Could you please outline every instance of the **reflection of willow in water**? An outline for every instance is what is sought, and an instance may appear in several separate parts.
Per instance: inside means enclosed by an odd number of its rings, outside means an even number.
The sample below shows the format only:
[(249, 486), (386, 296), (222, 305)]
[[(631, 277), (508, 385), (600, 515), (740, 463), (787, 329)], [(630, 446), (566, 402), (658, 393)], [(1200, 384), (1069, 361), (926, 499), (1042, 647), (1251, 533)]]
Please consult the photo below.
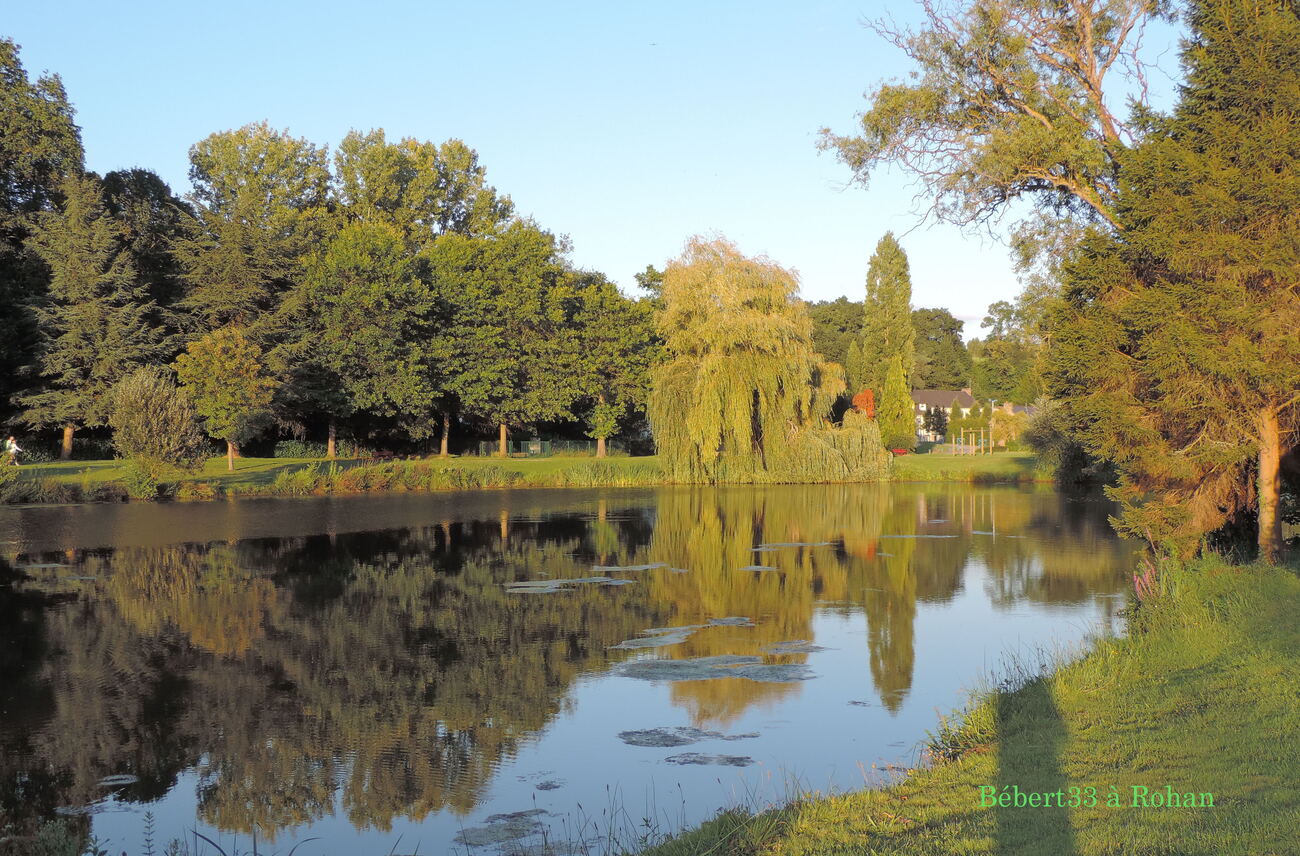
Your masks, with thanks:
[[(973, 557), (989, 568), (994, 602), (1007, 604), (1026, 597), (1046, 603), (1075, 603), (1098, 593), (1116, 591), (1130, 550), (1110, 535), (1103, 506), (1050, 492), (974, 491), (967, 485), (934, 485), (852, 485), (660, 492), (650, 558), (690, 570), (690, 574), (653, 577), (651, 602), (671, 605), (672, 623), (690, 624), (710, 618), (745, 614), (758, 622), (755, 628), (709, 628), (664, 652), (664, 656), (681, 658), (729, 654), (758, 654), (775, 642), (811, 638), (815, 609), (866, 613), (869, 671), (881, 704), (897, 713), (913, 684), (916, 602), (947, 602), (961, 590), (963, 571)], [(751, 706), (769, 704), (798, 689), (798, 684), (767, 684), (731, 679), (674, 684), (674, 700), (689, 710), (697, 724), (732, 721)], [(756, 545), (780, 542), (828, 543), (832, 546), (798, 546), (755, 552)], [(786, 655), (775, 662), (803, 662), (802, 655)], [(775, 571), (741, 571), (751, 565), (774, 567)]]
[[(728, 654), (762, 654), (772, 643), (811, 639), (813, 614), (820, 604), (836, 610), (863, 608), (867, 616), (871, 674), (883, 701), (894, 710), (910, 685), (913, 662), (912, 626), (919, 579), (928, 585), (922, 594), (934, 598), (952, 596), (965, 558), (961, 550), (920, 548), (914, 539), (881, 540), (882, 531), (915, 533), (917, 502), (881, 485), (848, 485), (661, 493), (651, 557), (691, 570), (690, 574), (657, 576), (652, 583), (652, 601), (674, 604), (675, 623), (742, 614), (756, 619), (755, 628), (713, 628), (697, 633), (667, 655), (678, 658)], [(751, 706), (770, 703), (799, 689), (797, 684), (769, 684), (738, 680), (714, 680), (674, 685), (674, 699), (688, 709), (697, 723), (732, 721)], [(764, 543), (802, 544), (755, 552), (754, 548)], [(927, 557), (925, 573), (915, 572), (916, 555)], [(803, 662), (804, 655), (784, 655), (775, 662)], [(750, 565), (768, 566), (776, 570), (744, 571)]]
[(579, 588), (559, 596), (510, 595), (501, 584), (512, 579), (589, 576), (591, 553), (630, 562), (607, 532), (598, 545), (584, 542), (585, 522), (575, 526), (516, 525), (503, 546), (499, 527), (453, 524), (435, 531), (240, 544), (236, 547), (131, 549), (86, 557), (81, 573), (97, 577), (96, 594), (50, 615), (45, 631), (50, 644), (42, 676), (53, 702), (26, 763), (59, 771), (61, 804), (84, 804), (103, 794), (95, 785), (104, 776), (130, 771), (156, 796), (186, 767), (197, 767), (203, 820), (222, 829), (263, 834), (331, 814), (336, 791), (354, 825), (387, 828), (397, 815), (417, 818), (447, 807), (466, 812), (476, 804), (497, 765), (558, 712), (576, 675), (606, 666), (606, 647), (660, 621), (641, 586)]
[[(593, 515), (543, 514), (543, 508), (419, 529), (95, 552), (23, 589), (0, 616), (0, 649), (22, 654), (0, 660), (0, 811), (26, 819), (100, 798), (102, 777), (129, 772), (141, 780), (121, 793), (125, 798), (149, 801), (167, 792), (187, 768), (198, 771), (200, 816), (217, 828), (266, 835), (343, 809), (355, 826), (387, 829), (394, 819), (475, 807), (497, 767), (560, 712), (576, 678), (634, 653), (607, 649), (650, 628), (744, 615), (756, 626), (713, 626), (644, 656), (763, 655), (778, 663), (804, 662), (806, 654), (765, 655), (768, 645), (811, 638), (817, 610), (866, 615), (869, 675), (884, 706), (896, 712), (913, 684), (916, 603), (952, 599), (968, 560), (983, 566), (994, 602), (1070, 602), (1117, 589), (1126, 558), (1105, 529), (1104, 509), (1047, 493), (975, 491), (966, 486), (848, 485), (657, 491), (651, 516), (644, 500), (596, 504)], [(799, 685), (725, 679), (672, 684), (672, 697), (700, 723), (722, 723), (799, 691)], [(555, 594), (510, 594), (505, 581), (591, 577), (593, 565), (641, 565), (652, 561), (689, 570), (681, 575), (665, 569), (627, 574), (636, 584), (617, 587), (583, 585)], [(754, 546), (774, 542), (832, 543), (755, 552)], [(73, 583), (55, 578), (72, 574), (96, 579)]]

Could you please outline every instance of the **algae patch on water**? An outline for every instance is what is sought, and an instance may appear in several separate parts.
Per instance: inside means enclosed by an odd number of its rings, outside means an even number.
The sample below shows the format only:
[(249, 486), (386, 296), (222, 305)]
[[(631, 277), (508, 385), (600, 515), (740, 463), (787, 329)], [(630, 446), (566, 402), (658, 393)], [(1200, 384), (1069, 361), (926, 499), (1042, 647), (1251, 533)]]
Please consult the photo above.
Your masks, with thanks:
[(456, 843), (469, 847), (480, 847), (505, 844), (542, 833), (546, 827), (536, 818), (550, 814), (541, 808), (522, 811), (492, 815), (487, 818), (483, 826), (463, 828), (454, 839)]
[(794, 682), (812, 679), (816, 675), (804, 664), (765, 664), (760, 657), (750, 656), (720, 655), (678, 660), (640, 660), (619, 664), (614, 673), (627, 677), (652, 681), (690, 681), (734, 677), (739, 677), (760, 682)]
[(592, 568), (593, 572), (607, 573), (610, 572), (635, 572), (652, 570), (662, 568), (669, 568), (668, 564), (663, 562), (655, 562), (646, 564), (622, 566), (601, 566), (597, 565)]
[(508, 593), (546, 594), (564, 591), (572, 590), (574, 586), (583, 584), (616, 586), (631, 584), (635, 581), (614, 578), (600, 577), (590, 577), (586, 578), (530, 580), (509, 582), (503, 584)]
[(608, 646), (612, 649), (637, 650), (663, 647), (684, 642), (697, 631), (715, 626), (732, 626), (751, 627), (755, 625), (749, 617), (733, 616), (716, 619), (711, 619), (705, 624), (658, 628), (652, 628), (642, 631), (641, 636)]
[(625, 731), (618, 734), (619, 739), (628, 745), (644, 747), (677, 747), (711, 739), (731, 741), (756, 738), (760, 736), (757, 732), (729, 735), (715, 731), (707, 731), (692, 727), (663, 727), (651, 729)]
[(666, 762), (679, 765), (719, 765), (741, 767), (750, 766), (756, 762), (748, 756), (717, 755), (694, 753), (684, 753), (666, 758)]
[(771, 644), (762, 649), (764, 653), (771, 655), (809, 654), (824, 651), (829, 649), (813, 644), (808, 640), (793, 640)]

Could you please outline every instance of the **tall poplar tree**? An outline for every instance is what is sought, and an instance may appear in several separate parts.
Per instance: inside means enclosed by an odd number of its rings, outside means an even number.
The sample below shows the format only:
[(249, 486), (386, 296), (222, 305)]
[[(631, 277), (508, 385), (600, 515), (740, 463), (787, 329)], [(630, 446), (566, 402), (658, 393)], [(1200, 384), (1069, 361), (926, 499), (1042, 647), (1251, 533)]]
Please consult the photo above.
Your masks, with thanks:
[(855, 365), (851, 366), (850, 380), (857, 390), (871, 388), (880, 401), (892, 358), (898, 357), (909, 391), (915, 363), (915, 330), (912, 320), (910, 271), (906, 254), (891, 232), (880, 239), (870, 261), (867, 275), (862, 332)]
[(155, 323), (156, 307), (150, 297), (148, 285), (140, 281), (118, 223), (105, 209), (100, 182), (91, 175), (66, 179), (62, 186), (63, 203), (59, 213), (42, 215), (32, 242), (52, 274), (47, 296), (38, 306), (42, 338), (37, 364), (43, 384), (41, 390), (24, 398), (24, 422), (35, 427), (57, 426), (62, 428), (61, 458), (70, 457), (74, 432), (79, 428), (106, 425), (110, 408), (109, 393), (114, 384), (140, 366), (163, 358), (163, 330)]
[(1261, 557), (1274, 559), (1282, 545), (1278, 505), (1281, 457), (1296, 445), (1300, 418), (1300, 300), (1295, 284), (1300, 278), (1300, 126), (1300, 22), (1293, 8), (1267, 0), (1195, 0), (1188, 9), (1191, 34), (1182, 56), (1188, 73), (1178, 107), (1125, 162), (1121, 212), (1125, 227), (1120, 237), (1094, 237), (1071, 262), (1065, 305), (1057, 319), (1049, 377), (1055, 395), (1065, 398), (1090, 450), (1114, 463), (1122, 476), (1116, 494), (1124, 503), (1123, 528), (1184, 553), (1193, 551), (1204, 534), (1230, 522), (1244, 523), (1255, 517)]

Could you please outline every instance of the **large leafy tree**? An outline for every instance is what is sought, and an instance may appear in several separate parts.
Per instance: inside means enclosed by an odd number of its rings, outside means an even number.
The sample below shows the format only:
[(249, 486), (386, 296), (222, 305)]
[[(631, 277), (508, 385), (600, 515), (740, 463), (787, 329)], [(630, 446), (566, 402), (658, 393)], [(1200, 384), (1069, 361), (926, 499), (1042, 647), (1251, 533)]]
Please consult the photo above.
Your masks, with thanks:
[(849, 136), (823, 131), (823, 147), (833, 149), (863, 183), (880, 165), (897, 164), (920, 179), (930, 191), (936, 215), (966, 225), (1000, 215), (1010, 201), (1026, 199), (1052, 220), (1063, 215), (1079, 223), (1097, 220), (1120, 225), (1115, 211), (1120, 160), (1135, 133), (1116, 107), (1125, 91), (1146, 95), (1139, 53), (1144, 25), (1167, 5), (1161, 0), (964, 0), (954, 3), (920, 0), (925, 22), (918, 30), (902, 30), (883, 22), (874, 28), (915, 62), (916, 72), (909, 81), (880, 84), (869, 96), (870, 107), (859, 116), (859, 132)]
[(813, 338), (816, 351), (830, 361), (844, 366), (848, 365), (849, 352), (860, 337), (863, 318), (863, 306), (861, 302), (851, 301), (846, 297), (842, 296), (833, 301), (821, 301), (808, 304), (807, 309), (813, 324)]
[(80, 132), (62, 83), (56, 74), (29, 79), (19, 57), (19, 46), (11, 40), (0, 37), (0, 418), (9, 416), (12, 396), (31, 378), (22, 371), (33, 359), (39, 340), (33, 303), (45, 290), (49, 274), (29, 239), (40, 215), (54, 211), (61, 200), (61, 184), (67, 176), (81, 175), (83, 154)]
[(1191, 37), (1183, 54), (1188, 77), (1175, 113), (1154, 123), (1154, 134), (1126, 160), (1122, 196), (1123, 236), (1097, 236), (1086, 244), (1070, 264), (1066, 304), (1057, 320), (1050, 375), (1054, 393), (1066, 398), (1090, 449), (1114, 463), (1122, 475), (1117, 495), (1125, 504), (1123, 523), (1127, 530), (1190, 552), (1207, 530), (1256, 517), (1260, 555), (1274, 559), (1281, 545), (1278, 503), (1281, 457), (1295, 445), (1300, 412), (1300, 293), (1300, 181), (1295, 170), (1300, 148), (1300, 20), (1291, 6), (1262, 0), (1196, 0), (1190, 4)]
[(226, 442), (228, 469), (233, 471), (237, 445), (255, 435), (268, 416), (276, 383), (264, 370), (260, 350), (240, 329), (228, 327), (216, 330), (190, 343), (185, 352), (176, 359), (175, 368), (178, 378), (191, 397), (208, 433)]
[(891, 361), (898, 356), (909, 390), (915, 363), (915, 331), (912, 320), (910, 271), (906, 254), (891, 232), (880, 239), (869, 263), (862, 328), (857, 350), (849, 367), (849, 380), (855, 389), (872, 389), (880, 400)]
[(195, 236), (179, 247), (190, 288), (183, 307), (197, 319), (200, 330), (212, 330), (232, 324), (245, 328), (254, 339), (266, 338), (266, 322), (273, 317), (280, 300), (302, 277), (305, 261), (333, 226), (327, 208), (330, 180), (326, 150), (260, 123), (208, 136), (190, 149), (190, 176), (194, 189), (190, 198), (199, 225)]
[(812, 324), (798, 295), (796, 277), (767, 259), (747, 259), (727, 240), (691, 239), (682, 257), (668, 265), (663, 283), (664, 308), (659, 319), (667, 360), (655, 370), (649, 412), (656, 442), (672, 478), (692, 481), (816, 480), (818, 472), (799, 472), (797, 432), (821, 424), (844, 384), (837, 367), (822, 362), (812, 347)]
[(654, 327), (654, 311), (651, 299), (633, 300), (624, 296), (601, 274), (575, 271), (571, 276), (574, 306), (571, 314), (575, 322), (571, 333), (582, 377), (583, 396), (591, 407), (589, 433), (597, 442), (597, 457), (605, 457), (607, 440), (618, 428), (619, 418), (627, 415), (632, 408), (644, 407), (649, 389), (649, 374), (661, 353), (661, 343)]
[(343, 227), (309, 263), (302, 285), (286, 298), (283, 308), (295, 330), (285, 345), (277, 349), (273, 358), (282, 375), (294, 381), (283, 392), (291, 398), (290, 410), (323, 415), (329, 422), (329, 456), (333, 457), (337, 421), (358, 409), (401, 420), (416, 436), (427, 433), (430, 406), (436, 396), (435, 377), (430, 361), (431, 351), (438, 343), (438, 332), (432, 327), (433, 294), (418, 272), (417, 260), (406, 251), (402, 234), (396, 226), (356, 222)]
[(114, 384), (139, 366), (162, 359), (165, 348), (147, 283), (141, 282), (118, 223), (105, 208), (100, 182), (93, 176), (67, 178), (62, 185), (63, 203), (59, 212), (42, 214), (31, 242), (52, 273), (47, 295), (38, 307), (42, 338), (37, 364), (42, 382), (41, 390), (22, 399), (25, 406), (24, 421), (35, 427), (60, 426), (63, 430), (61, 457), (70, 457), (75, 429), (106, 425), (110, 408), (109, 393)]
[(960, 389), (970, 385), (972, 364), (970, 356), (962, 340), (963, 324), (946, 309), (915, 309), (910, 316), (915, 333), (915, 346), (916, 352), (913, 385), (919, 388), (946, 389)]
[(479, 162), (477, 153), (457, 138), (438, 144), (408, 138), (389, 143), (382, 128), (365, 133), (351, 131), (341, 143), (334, 157), (337, 195), (344, 214), (350, 219), (397, 226), (415, 249), (425, 246), (440, 235), (453, 233), (468, 236), (491, 234), (508, 222), (513, 212), (513, 203), (486, 182), (486, 170)]
[(1026, 404), (1036, 400), (1042, 392), (1042, 374), (1046, 351), (1045, 343), (1048, 333), (1023, 295), (1016, 302), (998, 301), (990, 305), (980, 327), (988, 331), (983, 339), (973, 339), (968, 345), (968, 353), (973, 358), (972, 381), (973, 394), (977, 399)]
[(575, 307), (569, 275), (561, 254), (562, 247), (555, 237), (531, 223), (519, 221), (488, 237), (472, 237), (451, 233), (438, 238), (424, 253), (439, 301), (447, 350), (443, 358), (448, 390), (467, 413), (498, 426), (501, 455), (505, 455), (509, 426), (563, 418), (583, 393), (583, 378), (574, 336), (566, 335)]

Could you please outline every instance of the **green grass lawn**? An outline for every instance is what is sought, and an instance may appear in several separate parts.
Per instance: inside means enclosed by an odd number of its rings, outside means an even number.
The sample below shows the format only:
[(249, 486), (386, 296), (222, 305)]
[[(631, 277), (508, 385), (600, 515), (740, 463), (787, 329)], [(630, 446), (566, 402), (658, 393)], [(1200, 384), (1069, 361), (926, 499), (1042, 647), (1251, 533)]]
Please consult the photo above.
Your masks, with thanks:
[[(657, 456), (632, 457), (620, 456), (597, 459), (591, 456), (558, 456), (543, 458), (463, 457), (420, 459), (431, 466), (477, 470), (491, 468), (520, 473), (524, 483), (545, 481), (549, 477), (585, 464), (601, 463), (617, 470), (627, 470), (647, 466), (657, 466)], [(228, 471), (226, 457), (215, 457), (208, 460), (198, 474), (183, 476), (184, 480), (213, 482), (223, 487), (252, 488), (270, 485), (280, 474), (304, 469), (311, 466), (326, 467), (332, 462), (318, 458), (236, 458), (234, 472)], [(19, 473), (26, 478), (44, 479), (63, 484), (93, 486), (120, 479), (125, 475), (126, 462), (121, 460), (98, 460), (94, 461), (63, 461), (19, 466)], [(343, 468), (376, 464), (373, 460), (340, 459), (335, 462)]]
[[(332, 462), (317, 458), (241, 458), (235, 460), (235, 471), (228, 471), (225, 457), (210, 458), (198, 473), (174, 475), (166, 480), (181, 488), (179, 498), (210, 498), (223, 494), (300, 495), (307, 493), (471, 488), (484, 487), (609, 486), (652, 485), (665, 483), (657, 456), (596, 458), (589, 456), (560, 456), (541, 458), (464, 457), (426, 458), (414, 463), (351, 459)], [(5, 500), (13, 502), (58, 502), (119, 499), (128, 476), (127, 462), (112, 460), (52, 462), (19, 466), (17, 475), (28, 488)], [(1025, 482), (1048, 479), (1048, 475), (1036, 469), (1032, 454), (1021, 452), (1005, 452), (976, 456), (955, 456), (932, 453), (899, 456), (893, 461), (892, 480), (899, 481)], [(335, 467), (344, 471), (364, 466), (374, 476), (363, 478), (360, 472), (340, 480), (325, 480), (323, 475)], [(426, 480), (410, 467), (440, 471)]]
[[(1101, 643), (1090, 656), (1013, 690), (989, 694), (955, 727), (940, 730), (933, 743), (939, 760), (892, 788), (803, 800), (787, 808), (752, 817), (734, 811), (647, 853), (659, 856), (711, 853), (715, 856), (798, 856), (998, 854), (1021, 856), (1206, 856), (1300, 854), (1300, 599), (1300, 579), (1293, 570), (1260, 566), (1236, 569), (1206, 561), (1189, 570), (1171, 570), (1164, 579), (1165, 594), (1155, 606), (1143, 606), (1136, 622), (1146, 630)], [(1014, 786), (1024, 793), (1062, 793), (1066, 806), (981, 806), (981, 786), (1000, 794)], [(1149, 796), (1168, 787), (1179, 793), (1212, 794), (1213, 807), (1156, 807)], [(1090, 797), (1095, 787), (1096, 805), (1068, 805), (1074, 795), (1084, 804)], [(1148, 788), (1147, 800), (1134, 799), (1134, 788)]]
[(1004, 451), (980, 455), (950, 455), (935, 450), (926, 453), (902, 455), (894, 458), (891, 469), (891, 481), (1050, 481), (1053, 474), (1037, 469), (1034, 453), (1019, 451)]

